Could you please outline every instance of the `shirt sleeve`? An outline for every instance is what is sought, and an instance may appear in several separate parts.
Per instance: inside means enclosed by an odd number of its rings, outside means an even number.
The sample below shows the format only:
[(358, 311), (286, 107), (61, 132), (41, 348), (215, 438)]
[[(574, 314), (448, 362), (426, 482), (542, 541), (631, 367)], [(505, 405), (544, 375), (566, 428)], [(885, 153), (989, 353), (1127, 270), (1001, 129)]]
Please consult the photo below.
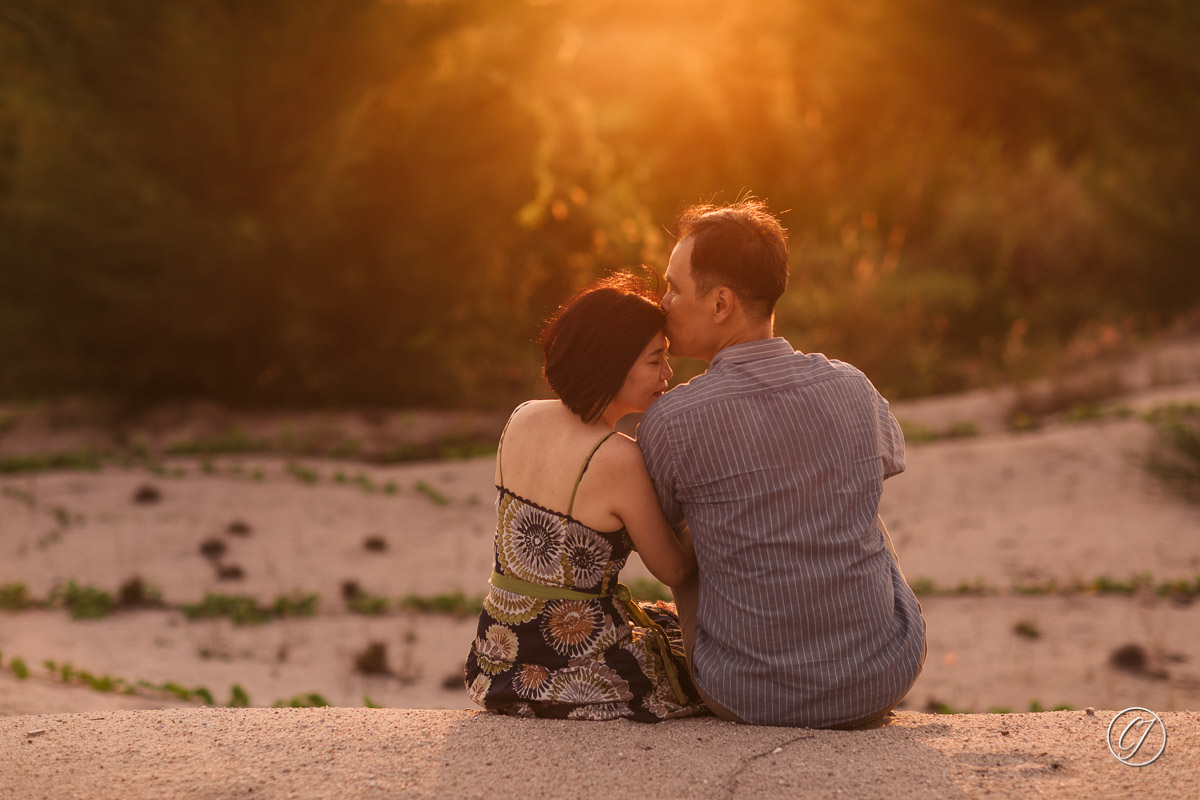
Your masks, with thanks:
[(637, 432), (637, 441), (641, 450), (661, 507), (669, 523), (676, 529), (684, 522), (683, 508), (675, 494), (676, 476), (670, 445), (667, 423), (662, 414), (655, 414), (652, 406), (642, 419)]
[(884, 479), (889, 478), (904, 471), (906, 466), (905, 459), (905, 446), (903, 433), (898, 422), (890, 411), (888, 401), (877, 393), (877, 409), (880, 449), (884, 470)]

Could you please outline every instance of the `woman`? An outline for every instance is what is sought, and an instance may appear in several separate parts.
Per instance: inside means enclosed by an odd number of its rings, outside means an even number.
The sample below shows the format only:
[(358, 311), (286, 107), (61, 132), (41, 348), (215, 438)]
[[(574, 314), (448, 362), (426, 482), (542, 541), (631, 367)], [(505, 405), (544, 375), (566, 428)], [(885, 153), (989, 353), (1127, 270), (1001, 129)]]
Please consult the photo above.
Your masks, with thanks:
[(653, 575), (671, 587), (692, 576), (696, 563), (689, 543), (681, 543), (664, 519), (636, 441), (612, 430), (620, 417), (644, 410), (666, 390), (671, 371), (666, 359), (665, 316), (655, 300), (633, 276), (624, 273), (592, 284), (573, 297), (550, 322), (542, 336), (545, 378), (560, 399), (530, 401), (516, 408), (502, 433), (497, 455), (496, 484), (499, 492), (494, 572), (466, 667), (469, 696), (484, 708), (514, 715), (583, 719), (627, 718), (649, 722), (698, 713), (704, 709), (687, 672), (675, 608), (667, 603), (635, 603), (616, 577), (634, 548)]

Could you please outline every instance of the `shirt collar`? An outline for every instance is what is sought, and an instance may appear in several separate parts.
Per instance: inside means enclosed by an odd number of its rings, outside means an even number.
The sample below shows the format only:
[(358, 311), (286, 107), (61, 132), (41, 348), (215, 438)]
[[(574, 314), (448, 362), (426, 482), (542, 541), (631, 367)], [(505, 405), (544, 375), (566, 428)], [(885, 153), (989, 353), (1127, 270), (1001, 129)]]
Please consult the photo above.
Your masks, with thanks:
[(782, 336), (768, 339), (757, 340), (729, 346), (718, 352), (709, 365), (710, 370), (727, 362), (731, 364), (742, 363), (795, 354), (794, 348)]

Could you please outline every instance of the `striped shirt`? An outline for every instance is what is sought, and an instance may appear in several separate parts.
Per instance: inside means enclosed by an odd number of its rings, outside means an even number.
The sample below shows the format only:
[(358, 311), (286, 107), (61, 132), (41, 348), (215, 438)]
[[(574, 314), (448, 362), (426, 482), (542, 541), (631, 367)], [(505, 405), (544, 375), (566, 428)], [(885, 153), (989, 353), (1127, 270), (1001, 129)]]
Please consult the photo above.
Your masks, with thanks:
[(674, 526), (686, 518), (699, 562), (698, 630), (692, 664), (697, 682), (713, 698), (749, 724), (821, 727), (859, 720), (893, 706), (909, 691), (921, 668), (926, 629), (920, 607), (876, 525), (883, 480), (904, 470), (904, 437), (885, 400), (861, 372), (849, 364), (795, 351), (782, 337), (732, 345), (716, 355), (706, 373), (664, 395), (646, 412), (637, 437), (665, 513)]

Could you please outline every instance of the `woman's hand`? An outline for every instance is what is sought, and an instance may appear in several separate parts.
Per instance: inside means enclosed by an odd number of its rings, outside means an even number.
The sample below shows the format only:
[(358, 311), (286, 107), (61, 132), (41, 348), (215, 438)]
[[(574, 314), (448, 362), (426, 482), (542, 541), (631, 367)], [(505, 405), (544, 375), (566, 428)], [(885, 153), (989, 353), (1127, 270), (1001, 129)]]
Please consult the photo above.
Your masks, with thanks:
[(694, 563), (696, 562), (694, 548), (690, 532), (690, 528), (686, 519), (676, 526), (675, 531), (680, 544), (688, 558)]

